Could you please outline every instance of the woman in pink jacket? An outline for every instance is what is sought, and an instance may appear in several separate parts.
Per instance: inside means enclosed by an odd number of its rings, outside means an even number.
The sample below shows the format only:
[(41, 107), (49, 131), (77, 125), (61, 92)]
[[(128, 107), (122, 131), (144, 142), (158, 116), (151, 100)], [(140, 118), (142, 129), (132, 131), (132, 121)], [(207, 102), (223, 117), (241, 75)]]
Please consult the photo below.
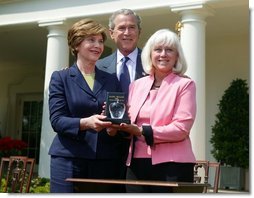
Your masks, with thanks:
[[(129, 113), (132, 124), (126, 124), (122, 123), (117, 129), (126, 131), (133, 136), (129, 151), (127, 162), (128, 169), (126, 179), (172, 181), (193, 182), (193, 168), (195, 161), (195, 157), (193, 153), (190, 138), (190, 131), (195, 119), (196, 111), (196, 89), (194, 81), (183, 75), (187, 68), (185, 59), (181, 45), (178, 36), (173, 32), (167, 29), (161, 29), (156, 32), (150, 37), (142, 51), (141, 57), (144, 70), (150, 75), (139, 79), (133, 82), (129, 88), (129, 99), (128, 97)], [(131, 185), (127, 187), (127, 192), (139, 192), (143, 193), (154, 192), (172, 192), (168, 187), (139, 186)], [(115, 132), (109, 130), (109, 134)]]

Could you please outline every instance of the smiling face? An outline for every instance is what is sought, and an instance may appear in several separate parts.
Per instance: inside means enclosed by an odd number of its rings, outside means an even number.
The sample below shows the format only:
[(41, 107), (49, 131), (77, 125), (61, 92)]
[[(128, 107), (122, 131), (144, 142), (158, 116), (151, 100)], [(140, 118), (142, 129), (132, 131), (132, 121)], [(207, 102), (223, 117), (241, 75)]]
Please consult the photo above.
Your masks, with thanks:
[(96, 34), (98, 35), (92, 35), (85, 38), (76, 49), (77, 53), (78, 51), (77, 55), (78, 59), (82, 59), (87, 61), (90, 62), (94, 62), (94, 63), (98, 60), (102, 53), (104, 49), (104, 43), (103, 38), (101, 34)]
[(116, 43), (117, 47), (124, 56), (126, 56), (132, 52), (137, 46), (138, 41), (140, 33), (140, 31), (138, 28), (137, 22), (135, 17), (132, 15), (125, 15), (121, 14), (117, 16), (114, 21), (115, 26), (113, 30), (110, 30), (110, 35), (113, 41)]
[(152, 64), (154, 68), (155, 73), (168, 74), (172, 72), (172, 70), (176, 63), (178, 58), (178, 55), (176, 49), (170, 46), (163, 44), (159, 45), (155, 45), (151, 52), (151, 56)]

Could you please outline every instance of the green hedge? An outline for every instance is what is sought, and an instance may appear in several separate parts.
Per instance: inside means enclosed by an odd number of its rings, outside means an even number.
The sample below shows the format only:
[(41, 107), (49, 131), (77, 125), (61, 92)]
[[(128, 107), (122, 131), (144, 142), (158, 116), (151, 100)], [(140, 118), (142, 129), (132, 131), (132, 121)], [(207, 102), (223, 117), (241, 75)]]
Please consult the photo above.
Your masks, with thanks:
[[(50, 191), (50, 180), (47, 178), (35, 177), (37, 178), (32, 179), (31, 182), (30, 189), (30, 193), (49, 193)], [(3, 192), (3, 190), (6, 185), (6, 180), (3, 178), (1, 181), (0, 192)], [(11, 192), (9, 187), (7, 190), (7, 192)], [(25, 192), (25, 189), (24, 189), (23, 188), (23, 192)], [(25, 185), (24, 187), (25, 188)]]

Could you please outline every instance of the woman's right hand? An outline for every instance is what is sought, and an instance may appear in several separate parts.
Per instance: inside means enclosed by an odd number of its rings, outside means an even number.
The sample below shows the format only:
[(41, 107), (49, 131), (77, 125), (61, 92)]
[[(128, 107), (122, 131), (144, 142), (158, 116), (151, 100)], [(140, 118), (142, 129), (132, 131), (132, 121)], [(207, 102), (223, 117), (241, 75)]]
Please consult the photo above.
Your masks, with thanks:
[(98, 132), (105, 128), (107, 128), (111, 126), (113, 124), (109, 121), (104, 121), (102, 120), (106, 118), (106, 116), (104, 115), (99, 115), (97, 114), (93, 115), (89, 117), (80, 119), (80, 130), (92, 129)]

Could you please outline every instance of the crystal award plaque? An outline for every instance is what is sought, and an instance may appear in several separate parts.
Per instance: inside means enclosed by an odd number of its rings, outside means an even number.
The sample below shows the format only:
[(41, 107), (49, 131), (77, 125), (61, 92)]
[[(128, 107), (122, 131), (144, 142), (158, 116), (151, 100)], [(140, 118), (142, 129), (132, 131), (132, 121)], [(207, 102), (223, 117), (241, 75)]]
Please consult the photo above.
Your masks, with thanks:
[(125, 96), (126, 95), (122, 92), (108, 92), (107, 95), (106, 108), (105, 112), (107, 117), (106, 120), (109, 121), (110, 121), (115, 124), (126, 123), (130, 123), (130, 120), (127, 114), (127, 109), (125, 101), (126, 101)]

